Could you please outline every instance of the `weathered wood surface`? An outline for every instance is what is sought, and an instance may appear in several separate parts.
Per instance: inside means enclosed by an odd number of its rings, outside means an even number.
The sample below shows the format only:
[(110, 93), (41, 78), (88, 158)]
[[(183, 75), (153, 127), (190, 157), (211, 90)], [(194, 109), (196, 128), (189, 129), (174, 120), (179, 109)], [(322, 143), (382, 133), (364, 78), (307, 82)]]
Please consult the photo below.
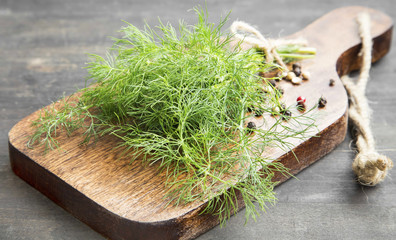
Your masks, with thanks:
[[(206, 202), (197, 201), (185, 205), (165, 207), (169, 200), (164, 198), (167, 189), (164, 184), (166, 180), (166, 172), (158, 173), (156, 164), (145, 166), (138, 160), (130, 164), (128, 156), (122, 155), (123, 149), (116, 149), (118, 141), (112, 137), (101, 137), (98, 142), (81, 146), (83, 132), (78, 132), (69, 137), (65, 134), (59, 138), (60, 151), (51, 151), (45, 154), (43, 147), (30, 149), (26, 146), (27, 138), (32, 133), (31, 122), (40, 114), (39, 110), (21, 121), (13, 127), (9, 134), (11, 167), (16, 174), (68, 211), (100, 233), (113, 239), (189, 239), (201, 234), (216, 224), (217, 217), (206, 214), (200, 214)], [(298, 156), (298, 162), (292, 153), (279, 149), (268, 149), (267, 154), (271, 158), (280, 160), (293, 173), (297, 173), (330, 151), (343, 140), (346, 133), (347, 122), (346, 118), (347, 96), (336, 74), (345, 74), (358, 65), (359, 39), (356, 29), (356, 15), (361, 12), (369, 12), (372, 19), (372, 30), (374, 41), (373, 59), (378, 60), (389, 51), (392, 22), (387, 16), (377, 11), (360, 7), (351, 7), (334, 10), (293, 36), (306, 38), (311, 46), (317, 48), (318, 52), (315, 59), (301, 62), (303, 70), (311, 73), (310, 80), (296, 86), (282, 80), (281, 85), (285, 91), (283, 100), (287, 106), (295, 105), (295, 100), (299, 95), (307, 97), (307, 109), (312, 108), (323, 95), (329, 103), (323, 108), (314, 111), (315, 121), (320, 137), (312, 136), (302, 140), (288, 140), (295, 143), (294, 153)], [(267, 127), (261, 118), (254, 118), (257, 126)], [(336, 79), (336, 86), (329, 86), (329, 79)], [(270, 122), (273, 117), (267, 116), (266, 122)], [(281, 174), (275, 178), (284, 180)], [(292, 115), (299, 114), (297, 110)], [(340, 30), (339, 24), (344, 25)]]
[[(57, 62), (51, 59), (50, 60), (51, 56), (49, 58), (45, 59), (45, 58), (40, 60), (40, 58), (36, 59), (34, 59), (27, 64), (27, 68), (31, 70), (32, 71), (40, 73), (48, 73), (46, 74), (42, 74), (47, 76), (54, 72), (63, 72), (65, 73), (67, 77), (67, 72), (74, 68), (74, 66), (75, 65), (66, 63), (67, 61), (63, 61), (65, 62), (64, 65), (61, 60), (57, 60), (59, 61)], [(228, 238), (232, 238), (237, 239), (237, 236), (242, 232), (248, 235), (249, 237), (249, 232), (247, 232), (249, 228), (243, 228), (241, 225), (240, 227), (230, 230), (234, 230), (234, 232), (232, 231), (227, 231), (226, 229), (220, 230), (210, 231), (215, 233), (213, 234), (216, 234), (211, 236), (210, 233), (206, 234), (201, 238), (203, 238), (207, 237), (208, 238), (213, 238), (218, 237), (219, 239), (224, 238), (228, 235)], [(66, 234), (70, 236), (70, 238), (75, 238), (79, 236), (86, 236), (94, 238), (98, 237), (98, 236), (83, 228), (83, 226), (81, 226), (73, 233), (68, 233)], [(19, 238), (16, 236), (25, 236), (26, 238), (30, 238), (30, 234), (22, 235), (18, 235), (12, 236), (12, 235), (8, 233), (12, 233), (13, 231), (17, 233), (21, 232), (26, 231), (26, 227), (25, 226), (25, 230), (21, 229), (15, 230), (14, 231), (12, 227), (6, 227), (8, 228), (0, 228), (0, 232), (4, 230), (4, 236), (7, 236), (7, 238), (11, 238), (15, 237), (15, 239)], [(392, 227), (392, 225), (388, 225), (393, 223), (391, 220), (388, 220), (387, 225), (381, 229), (372, 229), (372, 231), (376, 231), (384, 234), (391, 233)], [(39, 231), (35, 229), (31, 231), (37, 233), (33, 237), (39, 238), (41, 236), (47, 236), (43, 238), (51, 238), (51, 235), (47, 235), (52, 233), (51, 229), (46, 231)], [(308, 186), (311, 186), (312, 189), (307, 192), (311, 192), (311, 194), (314, 194), (313, 189), (320, 190), (320, 192), (325, 199), (329, 199), (325, 197), (329, 195), (325, 193), (325, 189), (320, 189), (317, 187), (312, 187), (314, 183), (304, 181), (303, 183)], [(294, 193), (294, 195), (287, 195), (286, 193), (287, 198), (292, 198), (296, 194), (297, 204), (301, 202), (302, 204), (304, 199), (309, 203), (310, 203), (309, 198), (303, 197), (299, 200), (298, 196), (304, 196), (299, 193), (300, 192), (290, 191)], [(295, 226), (290, 229), (284, 229), (283, 233), (287, 237), (290, 233), (289, 237), (293, 235), (293, 231), (296, 231), (301, 234), (304, 233)], [(288, 213), (289, 214), (293, 214), (293, 205), (295, 204), (291, 204), (287, 206), (282, 208), (282, 206), (284, 206), (282, 201), (282, 196), (279, 196), (281, 200), (281, 209), (280, 211), (284, 210), (286, 214), (286, 209)], [(266, 219), (273, 219), (271, 221), (280, 223), (279, 222), (282, 218), (281, 216), (278, 220), (275, 215), (271, 215), (267, 218), (266, 217), (268, 216), (264, 216), (265, 219), (259, 220), (260, 222), (264, 221), (264, 222), (268, 221)], [(322, 174), (325, 172), (323, 170), (318, 173), (313, 172), (312, 168), (318, 166), (316, 165), (304, 172), (302, 173), (304, 173), (308, 171), (313, 175), (308, 178), (311, 179), (314, 177), (312, 176), (318, 176), (319, 173)], [(23, 76), (26, 81), (27, 82), (33, 85), (36, 84), (35, 81), (40, 81), (33, 78), (35, 77)], [(345, 184), (345, 181), (351, 181), (346, 185), (349, 185), (349, 189), (350, 189), (352, 184), (353, 184), (353, 177), (350, 172), (347, 173), (350, 173), (345, 175), (349, 177), (352, 179), (346, 180), (342, 181), (341, 179), (341, 182)], [(344, 159), (346, 155), (349, 159), (352, 157), (349, 151), (345, 152), (340, 152), (344, 154)], [(271, 229), (265, 229), (256, 231), (263, 231), (267, 232), (267, 234), (271, 235)], [(4, 225), (7, 226), (7, 220), (9, 219), (13, 219), (10, 217), (4, 217)], [(300, 182), (296, 182), (294, 186), (296, 186), (300, 189), (304, 187), (305, 186), (299, 186)], [(311, 204), (313, 199), (314, 200), (313, 202), (320, 200), (321, 199), (316, 197), (311, 199)], [(285, 189), (284, 185), (278, 188), (278, 189), (282, 194), (282, 189)], [(296, 213), (300, 213), (303, 211), (299, 211), (302, 209), (294, 209), (295, 214)], [(258, 230), (261, 227), (256, 224), (253, 224), (253, 231), (255, 226)], [(348, 146), (347, 143), (340, 146), (343, 147), (348, 150)], [(254, 233), (250, 233), (252, 237), (249, 238), (255, 238), (252, 236), (256, 236), (258, 239), (260, 235), (254, 235)], [(339, 166), (341, 165), (335, 165), (331, 167), (333, 167), (339, 170)], [(242, 221), (243, 216), (241, 215), (237, 217), (243, 222), (243, 219)], [(328, 175), (329, 178), (334, 181), (333, 177), (335, 176)], [(301, 218), (295, 216), (294, 215), (292, 219), (301, 219)], [(45, 89), (37, 89), (34, 91), (45, 91)], [(30, 111), (25, 112), (20, 113), (21, 115), (19, 116), (22, 116)], [(389, 213), (384, 211), (380, 211), (378, 212), (384, 214)], [(34, 220), (36, 216), (31, 216), (30, 215), (28, 219), (33, 218)], [(276, 236), (276, 232), (272, 231), (272, 236)], [(53, 95), (53, 97), (59, 96), (59, 91), (58, 93)], [(45, 52), (45, 48), (43, 45), (41, 50)], [(326, 164), (324, 169), (328, 168), (332, 169), (327, 165)], [(5, 52), (11, 50), (5, 49), (1, 49)], [(62, 219), (68, 219), (68, 217), (65, 213), (65, 217)], [(56, 231), (55, 231), (54, 239), (56, 236), (60, 236), (58, 232), (58, 235), (56, 235)], [(283, 220), (284, 219), (288, 216), (280, 214), (283, 216)], [(230, 224), (232, 225), (235, 218), (233, 218)], [(344, 164), (345, 165), (343, 165), (346, 169), (349, 165)], [(353, 215), (353, 212), (349, 211), (345, 212), (349, 213)], [(79, 207), (83, 208), (85, 204), (83, 204)], [(372, 214), (377, 211), (372, 210), (374, 211), (370, 211)], [(305, 212), (305, 216), (309, 216), (309, 214)], [(363, 215), (362, 215), (363, 218), (369, 216)], [(316, 181), (316, 183), (321, 182), (319, 178), (319, 181)], [(9, 209), (15, 209), (13, 208), (7, 208), (6, 211)], [(278, 208), (275, 208), (271, 210), (274, 211)], [(343, 170), (341, 171), (344, 173), (347, 171)], [(345, 202), (345, 200), (343, 201), (341, 197), (341, 202)], [(327, 216), (327, 220), (329, 217), (331, 218), (332, 216)], [(335, 169), (330, 172), (334, 173)], [(356, 218), (360, 217), (355, 215), (355, 219)], [(266, 223), (265, 226), (271, 225)], [(53, 90), (56, 90), (55, 86), (54, 88), (53, 86)], [(378, 97), (381, 97), (380, 93), (379, 95), (378, 93)], [(24, 96), (25, 100), (28, 96)], [(63, 190), (67, 193), (67, 189)], [(392, 196), (391, 192), (388, 196)], [(71, 199), (66, 199), (64, 200), (68, 201)], [(307, 220), (305, 221), (309, 222), (312, 220)], [(275, 229), (280, 229), (279, 227), (277, 228), (275, 226)], [(280, 236), (283, 232), (279, 232)], [(5, 92), (2, 88), (2, 93)], [(348, 161), (343, 162), (348, 164)], [(38, 226), (37, 229), (40, 229), (40, 226)], [(55, 209), (50, 209), (56, 211), (56, 207)], [(378, 217), (380, 216), (378, 215), (373, 215)], [(341, 235), (335, 235), (338, 236), (342, 236), (342, 232)], [(300, 174), (298, 177), (301, 179)], [(6, 10), (4, 14), (7, 14)], [(14, 76), (11, 73), (10, 76)], [(67, 83), (63, 85), (67, 86)], [(17, 95), (13, 97), (17, 98)], [(341, 194), (335, 194), (338, 196)], [(27, 200), (30, 197), (26, 197)], [(357, 207), (355, 208), (360, 208), (361, 206)], [(392, 217), (388, 215), (390, 219)], [(109, 226), (110, 229), (113, 226)], [(391, 236), (389, 235), (383, 235), (386, 236)], [(388, 106), (390, 108), (391, 108), (389, 104)], [(337, 182), (338, 181), (336, 179), (335, 182)], [(18, 208), (19, 207), (16, 208), (16, 212)], [(43, 234), (48, 234), (46, 235), (41, 235)], [(338, 160), (337, 163), (341, 160)], [(286, 198), (284, 197), (283, 197), (284, 200)], [(4, 131), (8, 131), (7, 129)], [(393, 229), (394, 227), (394, 223), (393, 225)], [(297, 226), (301, 226), (303, 225), (299, 225)], [(389, 231), (385, 231), (387, 230), (391, 230)], [(360, 232), (357, 234), (361, 234)], [(317, 235), (315, 236), (319, 236), (321, 235)], [(241, 19), (240, 15), (239, 18)], [(338, 83), (336, 86), (339, 85)], [(340, 181), (339, 179), (338, 182), (340, 182)], [(85, 186), (87, 187), (90, 185)], [(17, 217), (16, 213), (15, 216)], [(296, 221), (294, 220), (291, 222)], [(284, 221), (287, 222), (288, 224), (288, 221)], [(12, 112), (11, 109), (10, 112)], [(13, 121), (16, 122), (16, 120)], [(31, 204), (30, 201), (29, 204)], [(298, 224), (300, 224), (299, 221)], [(82, 60), (77, 60), (80, 61)], [(15, 77), (15, 72), (14, 75)], [(28, 104), (30, 103), (25, 103)], [(393, 145), (388, 145), (391, 146)], [(290, 183), (289, 181), (288, 184)], [(68, 196), (71, 197), (73, 196)], [(331, 200), (331, 195), (330, 198)], [(315, 207), (314, 205), (313, 208)], [(71, 221), (73, 220), (68, 220)], [(336, 226), (338, 225), (333, 225)], [(316, 233), (319, 234), (321, 233)]]

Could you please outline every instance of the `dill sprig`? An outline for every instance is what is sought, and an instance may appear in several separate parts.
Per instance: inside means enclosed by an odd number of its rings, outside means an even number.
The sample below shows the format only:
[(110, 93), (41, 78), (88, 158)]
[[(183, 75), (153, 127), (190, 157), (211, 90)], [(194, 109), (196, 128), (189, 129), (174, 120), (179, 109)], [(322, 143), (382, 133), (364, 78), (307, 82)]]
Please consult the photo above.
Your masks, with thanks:
[[(161, 22), (157, 28), (153, 29), (148, 26), (141, 30), (130, 24), (122, 28), (123, 38), (114, 39), (114, 44), (106, 58), (96, 55), (91, 55), (93, 60), (86, 66), (93, 82), (92, 86), (82, 89), (79, 97), (65, 101), (61, 108), (47, 108), (33, 124), (36, 130), (28, 144), (44, 144), (51, 149), (58, 146), (56, 136), (58, 132), (64, 130), (70, 133), (79, 128), (85, 128), (86, 143), (92, 137), (96, 138), (104, 134), (116, 135), (120, 140), (120, 145), (126, 149), (132, 161), (138, 157), (149, 163), (159, 163), (159, 170), (167, 173), (166, 185), (168, 192), (169, 204), (183, 204), (193, 201), (209, 200), (204, 212), (218, 215), (221, 224), (238, 210), (237, 196), (241, 194), (246, 208), (246, 218), (257, 216), (255, 201), (263, 211), (268, 203), (273, 204), (276, 199), (273, 190), (276, 183), (271, 180), (276, 170), (288, 175), (287, 169), (279, 162), (264, 156), (265, 150), (272, 147), (291, 149), (288, 138), (303, 138), (305, 133), (312, 125), (312, 121), (299, 121), (303, 118), (309, 118), (307, 114), (291, 117), (286, 123), (281, 116), (275, 117), (273, 123), (265, 122), (266, 128), (246, 129), (247, 121), (252, 117), (247, 108), (259, 109), (263, 114), (271, 115), (273, 106), (280, 106), (279, 92), (257, 73), (270, 71), (276, 69), (276, 64), (263, 63), (263, 55), (254, 50), (242, 52), (239, 47), (229, 48), (232, 35), (223, 33), (221, 29), (227, 21), (228, 16), (217, 25), (207, 22), (207, 14), (201, 9), (195, 8), (198, 18), (198, 23), (192, 26), (180, 21), (178, 29)], [(290, 127), (294, 124), (300, 127)]]
[(316, 54), (316, 50), (315, 48), (298, 45), (285, 45), (280, 47), (279, 48), (278, 46), (277, 51), (280, 57), (286, 61), (284, 62), (290, 62), (298, 60), (305, 59), (313, 58)]

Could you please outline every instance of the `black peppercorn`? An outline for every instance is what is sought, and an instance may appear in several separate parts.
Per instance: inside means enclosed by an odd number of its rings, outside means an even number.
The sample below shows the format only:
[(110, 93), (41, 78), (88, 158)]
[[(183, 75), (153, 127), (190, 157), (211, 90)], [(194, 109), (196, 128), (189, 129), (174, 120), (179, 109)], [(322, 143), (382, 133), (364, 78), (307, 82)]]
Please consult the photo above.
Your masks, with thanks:
[(272, 79), (268, 80), (268, 83), (273, 87), (277, 86), (276, 85), (276, 81)]
[(257, 91), (261, 94), (265, 94), (269, 92), (268, 91), (264, 89), (261, 89)]
[(291, 115), (292, 117), (292, 114), (289, 110), (286, 110), (282, 111), (282, 118), (283, 120), (287, 120), (290, 119)]
[(266, 94), (269, 93), (265, 90), (258, 90), (258, 92), (260, 95), (259, 96), (260, 100), (264, 102), (265, 100), (266, 102)]
[(255, 116), (258, 117), (262, 116), (263, 112), (263, 110), (257, 108), (253, 111), (255, 112)]
[(256, 129), (256, 124), (253, 122), (248, 122), (247, 126), (248, 130), (248, 133), (252, 133), (253, 132), (252, 129)]
[(282, 97), (284, 93), (284, 89), (279, 87), (276, 88), (277, 90), (278, 97)]
[(327, 102), (327, 101), (324, 97), (320, 97), (318, 103), (318, 107), (320, 108), (324, 108), (326, 106)]
[(335, 84), (335, 80), (334, 79), (330, 79), (329, 84), (329, 86), (334, 86)]
[(294, 63), (292, 66), (293, 70), (297, 68), (300, 68), (301, 70), (301, 65), (298, 63)]
[(301, 68), (299, 67), (297, 67), (293, 69), (293, 71), (298, 78), (301, 74)]
[(305, 112), (306, 108), (306, 105), (303, 103), (298, 103), (297, 106), (297, 110), (301, 112)]

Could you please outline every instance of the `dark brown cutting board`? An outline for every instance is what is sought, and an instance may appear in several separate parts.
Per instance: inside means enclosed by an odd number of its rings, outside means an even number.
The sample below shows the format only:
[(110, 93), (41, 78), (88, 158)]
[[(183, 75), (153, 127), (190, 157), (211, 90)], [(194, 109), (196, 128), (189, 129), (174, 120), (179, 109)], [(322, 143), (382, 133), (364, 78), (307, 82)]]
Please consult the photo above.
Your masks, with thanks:
[[(175, 207), (171, 206), (165, 207), (167, 202), (163, 198), (165, 192), (164, 183), (165, 176), (156, 171), (156, 166), (142, 166), (138, 160), (130, 165), (129, 160), (114, 148), (117, 144), (117, 138), (104, 136), (96, 144), (80, 145), (82, 139), (78, 133), (70, 137), (60, 136), (61, 150), (53, 150), (44, 155), (43, 148), (30, 149), (26, 147), (28, 136), (32, 133), (31, 120), (35, 119), (39, 112), (35, 112), (22, 120), (13, 127), (9, 133), (9, 143), (10, 159), (13, 172), (79, 219), (106, 237), (113, 239), (192, 239), (218, 224), (216, 217), (206, 214), (199, 214), (205, 206), (206, 202), (196, 202), (183, 206)], [(358, 55), (361, 46), (355, 19), (359, 12), (368, 12), (372, 20), (372, 33), (374, 41), (373, 61), (377, 61), (389, 51), (390, 47), (393, 22), (387, 15), (377, 11), (361, 7), (346, 7), (330, 12), (291, 37), (302, 37), (309, 41), (309, 45), (317, 49), (317, 55), (314, 59), (302, 61), (303, 69), (311, 72), (311, 79), (297, 86), (285, 81), (279, 83), (285, 91), (283, 100), (288, 106), (296, 103), (296, 98), (301, 95), (307, 97), (307, 108), (314, 106), (320, 97), (324, 96), (328, 102), (325, 108), (314, 110), (319, 137), (308, 136), (302, 140), (292, 140), (296, 145), (294, 151), (298, 157), (298, 162), (291, 153), (278, 149), (269, 149), (267, 154), (279, 160), (295, 174), (333, 150), (345, 137), (347, 126), (347, 95), (338, 77), (360, 67), (361, 60)], [(282, 181), (286, 180), (285, 176), (277, 175), (276, 180)], [(329, 86), (329, 79), (335, 79), (335, 86)], [(262, 117), (254, 120), (259, 122), (263, 121)], [(297, 110), (292, 114), (301, 114)]]

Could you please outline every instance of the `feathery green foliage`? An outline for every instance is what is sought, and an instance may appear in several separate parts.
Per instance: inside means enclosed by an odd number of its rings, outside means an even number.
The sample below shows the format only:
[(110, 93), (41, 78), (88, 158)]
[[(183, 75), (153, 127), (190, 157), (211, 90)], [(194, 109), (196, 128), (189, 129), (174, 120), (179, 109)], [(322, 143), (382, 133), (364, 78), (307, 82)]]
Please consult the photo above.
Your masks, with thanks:
[(256, 73), (270, 71), (276, 69), (276, 64), (263, 64), (263, 55), (254, 50), (242, 51), (237, 47), (230, 49), (231, 35), (225, 35), (220, 31), (227, 19), (222, 20), (218, 26), (208, 22), (204, 10), (195, 9), (198, 16), (198, 24), (191, 26), (181, 22), (178, 31), (170, 25), (160, 24), (156, 30), (146, 26), (143, 31), (130, 24), (122, 28), (123, 38), (117, 39), (106, 59), (96, 55), (91, 55), (94, 60), (87, 65), (90, 76), (94, 81), (92, 86), (81, 90), (81, 96), (72, 103), (65, 102), (63, 109), (47, 109), (34, 124), (36, 131), (29, 144), (40, 143), (45, 144), (50, 148), (57, 147), (56, 136), (57, 132), (64, 130), (71, 132), (79, 128), (85, 128), (86, 142), (92, 137), (97, 138), (104, 134), (110, 134), (119, 137), (121, 146), (126, 148), (132, 160), (139, 156), (143, 156), (143, 161), (150, 163), (159, 163), (159, 170), (167, 173), (166, 185), (169, 190), (168, 196), (170, 204), (183, 204), (198, 200), (210, 200), (204, 212), (217, 214), (222, 222), (238, 209), (237, 197), (240, 193), (246, 206), (246, 216), (255, 218), (258, 213), (254, 201), (264, 210), (266, 204), (275, 202), (273, 188), (276, 183), (271, 181), (275, 171), (288, 172), (280, 163), (263, 157), (264, 150), (270, 147), (291, 148), (287, 140), (291, 137), (300, 138), (310, 125), (302, 125), (296, 131), (290, 124), (300, 124), (299, 119), (307, 116), (291, 117), (287, 123), (279, 117), (264, 130), (260, 128), (248, 130), (246, 126), (248, 119), (252, 117), (247, 108), (259, 109), (265, 114), (271, 114), (274, 106), (281, 106), (278, 91)]

